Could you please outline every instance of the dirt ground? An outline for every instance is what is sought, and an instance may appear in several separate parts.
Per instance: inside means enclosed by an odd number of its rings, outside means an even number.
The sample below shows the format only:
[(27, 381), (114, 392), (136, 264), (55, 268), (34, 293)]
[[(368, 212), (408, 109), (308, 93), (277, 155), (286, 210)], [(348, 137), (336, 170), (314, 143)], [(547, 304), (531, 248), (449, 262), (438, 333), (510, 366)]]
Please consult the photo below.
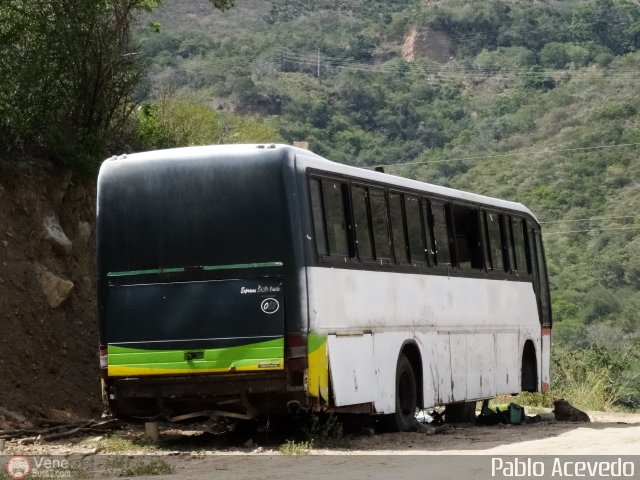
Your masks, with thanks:
[(80, 438), (48, 444), (22, 445), (17, 441), (6, 442), (2, 454), (7, 455), (80, 455), (83, 461), (93, 462), (93, 469), (102, 472), (117, 458), (143, 465), (159, 461), (173, 472), (166, 478), (211, 478), (212, 472), (219, 478), (282, 478), (292, 474), (306, 478), (325, 476), (329, 467), (335, 478), (400, 478), (415, 478), (428, 467), (442, 473), (430, 478), (466, 478), (470, 471), (485, 472), (491, 467), (487, 460), (458, 457), (452, 464), (450, 456), (508, 456), (561, 455), (596, 456), (607, 455), (638, 455), (640, 451), (640, 414), (589, 412), (592, 423), (552, 422), (521, 425), (474, 426), (470, 425), (452, 426), (434, 435), (413, 432), (366, 435), (361, 433), (351, 436), (347, 448), (301, 450), (302, 455), (286, 455), (280, 450), (286, 435), (269, 438), (257, 433), (231, 437), (203, 433), (193, 428), (162, 427), (160, 442), (155, 444), (146, 439), (142, 426), (129, 426), (113, 434)]

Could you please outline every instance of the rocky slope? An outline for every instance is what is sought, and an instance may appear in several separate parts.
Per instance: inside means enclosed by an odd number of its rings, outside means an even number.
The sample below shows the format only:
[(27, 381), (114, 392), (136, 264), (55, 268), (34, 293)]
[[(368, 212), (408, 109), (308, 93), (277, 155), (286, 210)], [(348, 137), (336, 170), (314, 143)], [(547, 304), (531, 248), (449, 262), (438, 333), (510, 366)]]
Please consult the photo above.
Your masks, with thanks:
[(94, 247), (95, 185), (92, 180), (78, 178), (69, 173), (31, 164), (0, 163), (0, 421), (11, 419), (7, 411), (34, 417), (54, 417), (91, 416), (99, 413), (100, 405), (97, 349), (98, 343), (96, 320)]

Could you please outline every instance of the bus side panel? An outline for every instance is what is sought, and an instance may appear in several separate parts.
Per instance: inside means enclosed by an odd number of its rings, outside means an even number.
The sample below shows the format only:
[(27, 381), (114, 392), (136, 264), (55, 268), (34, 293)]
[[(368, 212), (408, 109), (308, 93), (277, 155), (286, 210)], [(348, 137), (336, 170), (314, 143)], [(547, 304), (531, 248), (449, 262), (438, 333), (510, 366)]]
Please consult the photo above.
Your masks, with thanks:
[(467, 399), (484, 398), (492, 396), (495, 391), (495, 356), (493, 353), (495, 350), (495, 339), (493, 334), (489, 333), (476, 333), (470, 335), (467, 342), (467, 373), (466, 378), (467, 392)]
[[(405, 343), (410, 342), (416, 344), (419, 350), (423, 365), (422, 373), (423, 403), (425, 407), (433, 406), (439, 404), (438, 393), (439, 389), (438, 378), (447, 378), (447, 388), (450, 393), (451, 377), (450, 363), (444, 364), (440, 361), (439, 354), (449, 360), (448, 335), (439, 335), (434, 331), (425, 332), (417, 330), (407, 331), (394, 331), (378, 332), (373, 335), (374, 343), (374, 357), (377, 388), (375, 399), (375, 411), (379, 413), (391, 413), (395, 411), (396, 368), (398, 357)], [(440, 340), (444, 341), (442, 346), (438, 345)]]
[(519, 337), (518, 332), (502, 332), (496, 333), (496, 363), (497, 367), (495, 376), (496, 382), (496, 394), (502, 394), (514, 393), (520, 391), (520, 365), (518, 360), (521, 355), (519, 349)]
[[(422, 356), (423, 381), (425, 405), (437, 403), (442, 404), (512, 393), (520, 390), (521, 355), (525, 339), (532, 339), (539, 348), (540, 327), (532, 285), (526, 282), (486, 280), (418, 274), (402, 274), (334, 268), (307, 267), (310, 324), (315, 332), (334, 335), (363, 335), (373, 333), (374, 347), (369, 360), (374, 364), (380, 393), (376, 398), (376, 410), (387, 413), (389, 406), (396, 407), (389, 394), (395, 396), (395, 371), (399, 354), (405, 341), (417, 343)], [(332, 355), (336, 347), (329, 352), (335, 398), (348, 398), (336, 390), (344, 388), (355, 389), (353, 377), (361, 375), (362, 370), (354, 370)], [(362, 355), (370, 355), (368, 346), (359, 350)], [(424, 354), (433, 350), (433, 355)]]
[(327, 343), (329, 356), (331, 380), (334, 394), (335, 406), (341, 406), (373, 402), (376, 396), (376, 378), (373, 361), (373, 334), (357, 335), (343, 336), (329, 335)]
[[(435, 343), (435, 332), (426, 333), (418, 331), (386, 331), (373, 333), (374, 349), (372, 361), (375, 365), (376, 389), (374, 400), (374, 405), (376, 413), (394, 413), (395, 407), (396, 369), (399, 355), (404, 343), (409, 341), (417, 345), (424, 365), (422, 381), (425, 405), (434, 405), (437, 388), (437, 376), (434, 370), (435, 366), (434, 356), (436, 352)], [(424, 348), (430, 344), (431, 348)]]
[(445, 404), (450, 403), (453, 399), (453, 387), (451, 375), (452, 373), (452, 364), (450, 348), (450, 335), (448, 332), (438, 333), (437, 371), (438, 375), (438, 404)]
[(550, 360), (551, 338), (551, 328), (543, 328), (542, 333), (540, 353), (540, 362), (541, 366), (540, 370), (541, 374), (539, 375), (540, 381), (540, 387), (541, 391), (548, 391), (550, 387)]
[[(438, 404), (438, 378), (440, 366), (437, 361), (438, 353), (438, 333), (435, 331), (423, 332), (413, 334), (418, 340), (418, 344), (421, 348), (423, 363), (423, 399), (424, 407), (433, 406)], [(443, 372), (443, 375), (447, 376), (448, 372)]]
[(450, 344), (451, 366), (451, 373), (452, 395), (454, 401), (463, 401), (467, 398), (467, 365), (467, 335), (463, 332), (457, 332), (454, 334), (449, 335)]

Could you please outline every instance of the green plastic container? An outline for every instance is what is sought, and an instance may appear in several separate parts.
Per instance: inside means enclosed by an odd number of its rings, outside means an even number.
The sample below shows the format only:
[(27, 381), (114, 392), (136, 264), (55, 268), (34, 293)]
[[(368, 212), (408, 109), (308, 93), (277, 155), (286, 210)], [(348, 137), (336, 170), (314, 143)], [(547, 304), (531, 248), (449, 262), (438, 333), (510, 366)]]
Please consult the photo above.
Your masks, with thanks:
[(514, 403), (510, 403), (507, 408), (507, 410), (503, 412), (507, 421), (507, 423), (511, 424), (516, 425), (523, 423), (525, 416), (524, 407), (521, 406)]

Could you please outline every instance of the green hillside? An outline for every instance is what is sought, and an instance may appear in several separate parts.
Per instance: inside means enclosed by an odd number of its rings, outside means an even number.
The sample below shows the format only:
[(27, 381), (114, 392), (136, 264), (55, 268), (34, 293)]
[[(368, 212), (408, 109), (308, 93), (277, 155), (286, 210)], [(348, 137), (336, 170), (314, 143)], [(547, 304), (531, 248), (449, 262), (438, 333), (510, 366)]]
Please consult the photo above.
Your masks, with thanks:
[[(556, 340), (586, 349), (604, 348), (611, 360), (621, 348), (632, 358), (621, 367), (626, 382), (633, 386), (633, 358), (638, 356), (640, 337), (640, 135), (638, 113), (640, 109), (640, 10), (634, 2), (621, 0), (569, 1), (404, 1), (326, 0), (314, 2), (276, 0), (271, 2), (241, 1), (228, 13), (217, 12), (206, 3), (169, 0), (142, 23), (136, 37), (150, 68), (138, 100), (153, 103), (158, 95), (171, 95), (209, 108), (267, 119), (286, 143), (305, 139), (314, 151), (336, 161), (361, 166), (386, 165), (386, 172), (526, 203), (538, 216), (544, 226), (552, 289)], [(160, 22), (160, 33), (154, 33), (145, 25), (152, 20)]]

